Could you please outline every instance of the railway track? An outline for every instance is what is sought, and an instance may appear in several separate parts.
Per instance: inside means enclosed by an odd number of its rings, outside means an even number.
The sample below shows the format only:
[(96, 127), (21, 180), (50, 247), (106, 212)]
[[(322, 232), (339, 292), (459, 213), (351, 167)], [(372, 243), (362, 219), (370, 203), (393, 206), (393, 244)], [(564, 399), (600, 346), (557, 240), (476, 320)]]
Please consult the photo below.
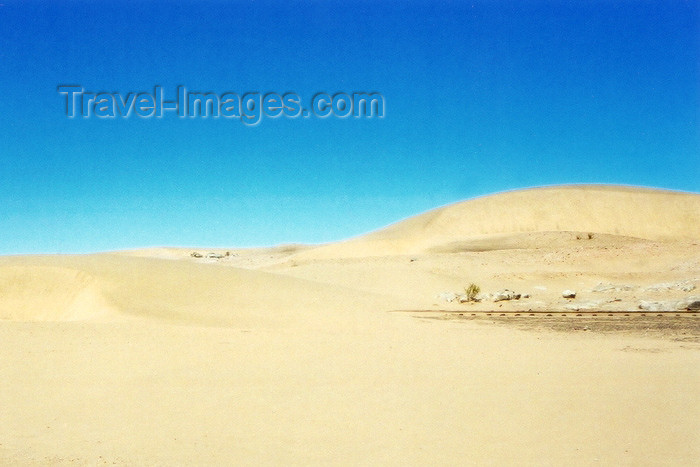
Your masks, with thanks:
[(392, 312), (399, 313), (443, 314), (480, 317), (488, 316), (509, 317), (596, 317), (655, 317), (659, 318), (678, 317), (697, 318), (700, 314), (695, 311), (668, 311), (660, 312), (638, 311), (530, 311), (469, 311), (447, 310), (392, 310)]

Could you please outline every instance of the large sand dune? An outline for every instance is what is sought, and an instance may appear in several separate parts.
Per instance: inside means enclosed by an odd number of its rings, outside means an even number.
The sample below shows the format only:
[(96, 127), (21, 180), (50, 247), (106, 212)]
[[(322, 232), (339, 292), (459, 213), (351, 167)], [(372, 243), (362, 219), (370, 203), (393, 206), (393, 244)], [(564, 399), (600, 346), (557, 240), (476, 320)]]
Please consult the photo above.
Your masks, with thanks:
[[(222, 260), (192, 259), (190, 249), (160, 248), (114, 254), (12, 257), (0, 258), (0, 319), (23, 320), (114, 320), (140, 317), (209, 325), (274, 326), (319, 319), (329, 307), (342, 312), (339, 317), (356, 314), (358, 310), (387, 310), (408, 307), (432, 307), (436, 293), (460, 289), (466, 281), (474, 281), (492, 289), (517, 286), (531, 292), (534, 285), (577, 288), (594, 286), (579, 277), (572, 283), (570, 273), (583, 273), (592, 281), (624, 279), (652, 283), (656, 280), (700, 279), (700, 272), (693, 269), (700, 238), (700, 196), (694, 194), (610, 186), (568, 186), (525, 190), (484, 197), (437, 209), (349, 241), (315, 247), (294, 246), (236, 251)], [(400, 257), (408, 253), (421, 258), (415, 265)], [(655, 257), (638, 254), (653, 245)], [(565, 250), (567, 261), (558, 259)]]
[[(563, 310), (590, 302), (605, 310), (635, 310), (641, 300), (676, 300), (700, 292), (691, 289), (700, 285), (700, 195), (624, 187), (578, 186), (523, 190), (474, 199), (435, 210), (340, 244), (246, 249), (159, 248), (89, 255), (13, 256), (0, 258), (0, 465), (696, 465), (700, 455), (700, 329), (690, 312), (674, 321), (643, 321), (632, 330), (614, 326), (599, 332), (575, 323), (562, 332), (551, 321), (525, 330), (487, 320), (469, 321), (467, 310)], [(490, 293), (507, 287), (531, 295), (529, 299), (464, 304), (438, 299), (443, 292), (459, 292), (472, 281)], [(577, 290), (576, 300), (561, 298), (565, 287)], [(600, 282), (618, 285), (603, 293), (593, 290)]]
[(608, 234), (654, 240), (700, 240), (700, 196), (688, 193), (618, 186), (592, 185), (587, 186), (559, 186), (507, 192), (462, 202), (434, 210), (411, 218), (364, 236), (302, 253), (303, 257), (322, 257), (326, 258), (419, 253), (433, 249), (447, 251), (469, 247), (460, 243), (471, 240), (493, 241), (496, 249), (505, 237), (516, 247), (518, 234), (540, 232), (576, 232)]

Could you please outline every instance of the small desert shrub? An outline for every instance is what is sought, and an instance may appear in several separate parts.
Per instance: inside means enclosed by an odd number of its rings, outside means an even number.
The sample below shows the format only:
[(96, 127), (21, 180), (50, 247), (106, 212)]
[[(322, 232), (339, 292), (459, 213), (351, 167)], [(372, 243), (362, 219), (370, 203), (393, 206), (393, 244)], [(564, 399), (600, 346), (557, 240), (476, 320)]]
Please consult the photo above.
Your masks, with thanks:
[(476, 296), (480, 293), (480, 288), (477, 284), (472, 283), (467, 287), (465, 288), (465, 292), (469, 301), (474, 301), (476, 300)]

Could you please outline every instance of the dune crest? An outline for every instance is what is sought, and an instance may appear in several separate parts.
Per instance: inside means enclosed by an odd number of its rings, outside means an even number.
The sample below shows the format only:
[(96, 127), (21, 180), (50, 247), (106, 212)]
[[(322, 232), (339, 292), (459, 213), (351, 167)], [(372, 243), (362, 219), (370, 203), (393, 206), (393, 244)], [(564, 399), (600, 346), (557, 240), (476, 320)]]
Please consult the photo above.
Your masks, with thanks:
[[(0, 257), (0, 465), (294, 465), (363, 464), (396, 465), (524, 464), (586, 465), (600, 461), (613, 465), (690, 465), (700, 458), (697, 389), (700, 378), (700, 325), (697, 311), (675, 307), (700, 293), (699, 195), (619, 188), (560, 187), (499, 194), (437, 209), (359, 238), (320, 247), (287, 246), (249, 249), (154, 248), (102, 254)], [(674, 303), (673, 313), (638, 313), (642, 304)], [(477, 303), (458, 298), (471, 283), (484, 294)], [(495, 298), (513, 290), (506, 300)]]
[[(645, 275), (658, 270), (663, 250), (669, 267), (684, 280), (695, 280), (698, 276), (695, 260), (700, 235), (700, 195), (649, 189), (601, 186), (567, 186), (522, 190), (473, 199), (430, 211), (361, 237), (318, 247), (289, 246), (276, 248), (241, 250), (192, 255), (192, 250), (172, 248), (147, 249), (113, 254), (0, 257), (0, 319), (20, 321), (84, 321), (145, 319), (199, 325), (263, 328), (285, 328), (298, 325), (324, 326), (328, 320), (352, 320), (361, 313), (395, 309), (407, 306), (432, 306), (435, 295), (444, 290), (459, 290), (468, 277), (494, 289), (510, 286), (513, 280), (523, 280), (524, 273), (572, 283), (571, 272), (584, 272), (593, 280), (613, 280), (612, 276), (635, 271)], [(608, 248), (626, 248), (626, 254), (620, 257), (608, 254)], [(419, 266), (400, 257), (408, 254), (422, 257)], [(464, 259), (461, 252), (484, 252), (481, 256)], [(650, 243), (668, 241), (661, 251)], [(514, 252), (497, 254), (499, 250), (520, 250), (517, 261)], [(543, 261), (552, 263), (542, 270), (535, 267)], [(656, 266), (648, 262), (649, 255), (653, 250)], [(677, 279), (663, 276), (655, 282)], [(550, 249), (545, 257), (542, 248)]]
[(312, 250), (301, 252), (299, 258), (318, 259), (424, 253), (431, 250), (450, 250), (449, 245), (466, 241), (537, 232), (577, 232), (620, 236), (659, 241), (694, 240), (700, 238), (700, 195), (689, 193), (643, 188), (601, 185), (545, 187), (506, 192), (473, 199), (442, 207), (399, 222), (377, 231), (339, 243), (324, 245)]

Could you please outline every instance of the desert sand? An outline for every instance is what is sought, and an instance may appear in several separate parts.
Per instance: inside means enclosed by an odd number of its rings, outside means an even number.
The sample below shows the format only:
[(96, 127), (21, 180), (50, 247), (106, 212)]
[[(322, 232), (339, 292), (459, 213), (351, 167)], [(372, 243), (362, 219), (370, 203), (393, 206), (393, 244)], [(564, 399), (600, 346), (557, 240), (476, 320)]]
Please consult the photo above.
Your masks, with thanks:
[[(357, 238), (328, 245), (290, 245), (267, 248), (156, 248), (85, 255), (0, 256), (0, 465), (536, 465), (697, 465), (700, 458), (700, 319), (695, 311), (674, 309), (641, 317), (640, 303), (674, 304), (700, 297), (700, 194), (609, 186), (569, 186), (532, 189), (492, 195), (440, 208)], [(467, 302), (448, 300), (473, 282), (486, 294), (510, 289), (527, 296), (516, 300)], [(576, 291), (575, 299), (562, 298), (566, 289)]]

